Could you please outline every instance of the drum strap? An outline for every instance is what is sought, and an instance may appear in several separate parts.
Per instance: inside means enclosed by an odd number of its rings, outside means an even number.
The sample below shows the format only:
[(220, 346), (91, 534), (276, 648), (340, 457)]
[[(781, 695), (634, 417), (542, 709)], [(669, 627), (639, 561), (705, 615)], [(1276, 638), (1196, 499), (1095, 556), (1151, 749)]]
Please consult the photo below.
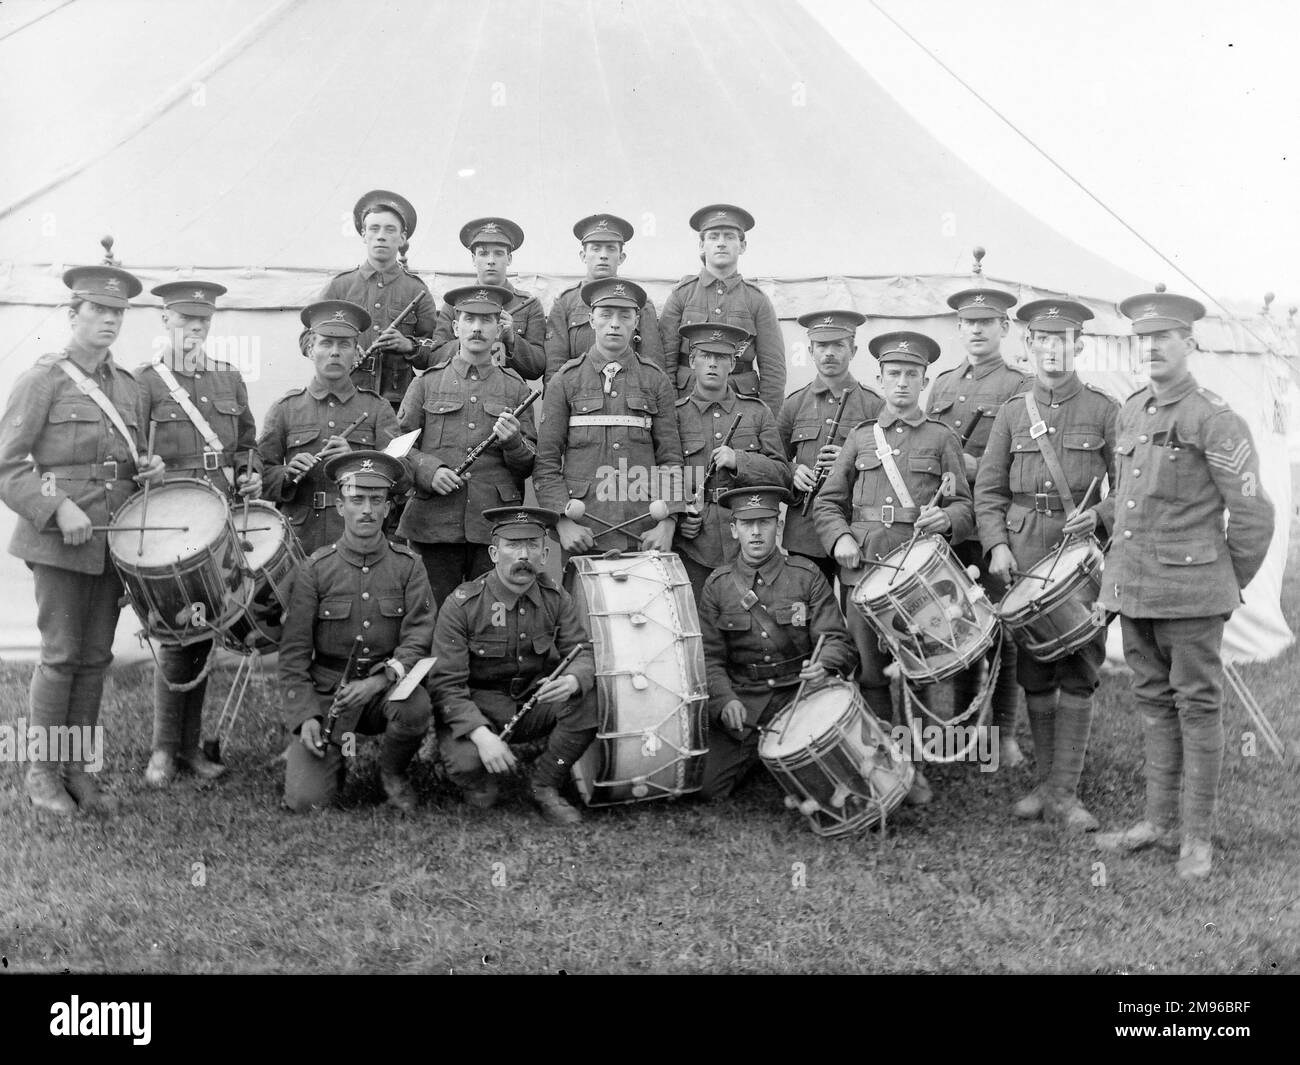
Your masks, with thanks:
[(917, 505), (909, 492), (900, 470), (894, 460), (892, 451), (885, 436), (884, 430), (877, 421), (873, 428), (874, 435), (877, 446), (876, 454), (880, 459), (886, 475), (897, 494), (900, 506), (907, 508), (913, 508)]
[(1031, 390), (1024, 393), (1025, 406), (1030, 420), (1030, 436), (1036, 440), (1040, 452), (1054, 481), (1068, 514), (1075, 509), (1075, 502), (1071, 493), (1065, 473), (1058, 456), (1049, 439), (1048, 429)]
[(133, 457), (138, 455), (136, 443), (117, 409), (92, 378), (83, 373), (71, 360), (65, 358), (56, 364), (76, 385), (81, 392), (86, 395), (99, 407), (122, 438), (127, 444), (129, 452)]
[[(176, 378), (170, 367), (160, 361), (152, 364), (152, 368), (157, 372), (174, 400), (179, 404), (184, 412), (204, 439), (210, 452), (221, 455), (225, 449), (220, 439)], [(224, 475), (228, 486), (234, 486), (234, 476), (231, 468), (223, 465), (219, 467)]]
[(792, 659), (800, 656), (800, 652), (784, 627), (768, 611), (758, 599), (757, 594), (751, 589), (746, 589), (733, 571), (730, 577), (740, 597), (741, 604), (769, 635), (777, 651), (786, 659)]

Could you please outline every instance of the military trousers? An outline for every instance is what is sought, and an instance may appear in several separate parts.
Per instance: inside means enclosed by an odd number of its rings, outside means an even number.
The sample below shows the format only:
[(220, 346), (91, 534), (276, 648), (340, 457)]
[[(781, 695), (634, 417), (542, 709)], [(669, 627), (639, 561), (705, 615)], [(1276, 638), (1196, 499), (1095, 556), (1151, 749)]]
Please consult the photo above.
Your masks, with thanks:
[[(708, 733), (708, 752), (705, 759), (700, 796), (705, 801), (727, 798), (743, 780), (758, 759), (758, 749), (763, 729), (792, 701), (798, 689), (796, 685), (753, 693), (737, 692), (737, 696), (747, 707), (746, 723), (739, 735), (723, 727), (720, 721), (711, 721)], [(754, 710), (761, 707), (755, 716)]]
[(494, 568), (487, 545), (470, 543), (431, 543), (411, 541), (411, 547), (418, 552), (423, 560), (432, 590), (432, 602), (436, 608), (440, 608), (447, 597), (461, 584), (474, 579)]

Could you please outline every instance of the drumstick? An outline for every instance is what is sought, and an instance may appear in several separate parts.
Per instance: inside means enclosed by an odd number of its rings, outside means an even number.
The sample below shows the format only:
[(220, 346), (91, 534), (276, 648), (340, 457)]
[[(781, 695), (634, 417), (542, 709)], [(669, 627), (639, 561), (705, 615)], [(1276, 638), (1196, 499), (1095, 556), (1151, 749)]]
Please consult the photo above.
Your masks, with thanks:
[[(253, 449), (249, 449), (247, 453), (246, 477), (250, 477), (252, 473), (252, 467), (254, 454)], [(249, 509), (249, 497), (245, 496), (243, 500), (243, 517), (245, 526), (247, 526)]]
[[(907, 543), (900, 561), (905, 561), (912, 548), (922, 533), (914, 524), (912, 534)], [(937, 506), (943, 492), (942, 482), (927, 504), (921, 510)], [(891, 585), (894, 579), (892, 575), (886, 586)], [(895, 567), (898, 572), (902, 572), (902, 567)]]
[(1014, 576), (1018, 577), (1038, 580), (1046, 583), (1050, 583), (1052, 579), (1050, 575), (1046, 576), (1039, 575), (1029, 572), (1016, 569), (1010, 569), (1009, 572)]
[[(1079, 503), (1071, 512), (1066, 523), (1079, 515), (1086, 509), (1093, 491), (1098, 487), (1100, 480), (1099, 476), (1094, 476)], [(1068, 544), (1078, 538), (1076, 533), (1071, 533), (1063, 538), (1051, 566), (1048, 571), (1047, 578), (1051, 577)]]
[(138, 525), (134, 526), (122, 525), (92, 525), (90, 530), (97, 532), (153, 531), (157, 530), (172, 531), (188, 531), (191, 526), (155, 525)]
[(668, 515), (668, 506), (663, 500), (655, 500), (647, 512), (636, 516), (621, 523), (614, 525), (593, 535), (593, 540), (646, 518), (652, 518), (657, 522), (664, 520)]
[[(137, 557), (141, 557), (143, 553), (149, 497), (151, 482), (146, 480), (143, 487), (144, 492), (141, 509), (141, 525), (139, 529), (139, 540), (137, 552)], [(151, 420), (148, 438), (146, 456), (146, 466), (151, 464), (154, 451), (157, 422)]]
[[(821, 654), (827, 639), (827, 633), (822, 633), (819, 638), (809, 659), (809, 665), (815, 663)], [(796, 707), (802, 697), (807, 681), (801, 680), (795, 695), (790, 704), (791, 708)], [(778, 744), (783, 740), (786, 731), (794, 715), (793, 711), (787, 716), (777, 740)]]

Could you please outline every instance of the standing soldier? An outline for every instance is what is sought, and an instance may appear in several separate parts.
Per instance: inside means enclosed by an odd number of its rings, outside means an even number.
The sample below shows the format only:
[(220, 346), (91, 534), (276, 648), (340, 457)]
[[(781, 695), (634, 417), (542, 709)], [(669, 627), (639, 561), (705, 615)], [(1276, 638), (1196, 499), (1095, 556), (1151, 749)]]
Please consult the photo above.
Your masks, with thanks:
[(681, 333), (681, 326), (705, 323), (734, 325), (747, 330), (753, 338), (751, 351), (742, 351), (730, 381), (737, 394), (756, 395), (777, 415), (785, 395), (786, 369), (784, 341), (773, 305), (757, 285), (741, 277), (738, 264), (747, 247), (746, 234), (755, 224), (750, 213), (732, 205), (716, 204), (702, 208), (691, 217), (689, 225), (699, 233), (700, 258), (704, 268), (696, 275), (686, 276), (669, 294), (660, 322), (665, 362), (671, 375), (675, 366), (677, 392), (684, 393), (690, 389), (689, 347)]
[[(257, 498), (261, 491), (260, 462), (256, 454), (256, 427), (249, 405), (246, 385), (238, 369), (210, 358), (205, 349), (218, 297), (227, 291), (223, 285), (200, 281), (166, 283), (150, 290), (163, 301), (162, 322), (164, 332), (158, 358), (137, 368), (136, 378), (145, 393), (148, 419), (154, 429), (154, 450), (166, 463), (167, 476), (205, 480), (228, 498)], [(206, 781), (222, 776), (226, 767), (207, 758), (201, 747), (203, 706), (207, 683), (205, 667), (214, 648), (212, 638), (184, 646), (162, 643), (154, 678), (154, 719), (151, 757), (144, 774), (147, 784), (164, 788), (183, 767)]]
[[(1008, 399), (1026, 390), (1032, 380), (1003, 361), (1002, 341), (1009, 331), (1008, 311), (1018, 301), (1012, 293), (981, 285), (958, 292), (946, 301), (956, 311), (958, 331), (968, 353), (964, 363), (938, 376), (928, 398), (928, 415), (951, 427), (963, 441), (965, 475), (973, 487), (997, 411)], [(1015, 734), (1019, 690), (1016, 681), (1017, 646), (1010, 638), (1002, 642), (998, 676), (992, 695), (991, 723), (999, 738), (999, 765), (1013, 768), (1024, 762)], [(1007, 586), (988, 569), (987, 546), (974, 539), (953, 546), (963, 565), (976, 565), (980, 571), (979, 580), (994, 603), (1001, 600)], [(969, 705), (979, 687), (978, 665), (952, 679), (953, 705), (959, 710)], [(981, 273), (982, 249), (976, 249), (976, 277)]]
[[(143, 456), (144, 395), (134, 377), (115, 362), (109, 349), (119, 333), (128, 301), (143, 288), (133, 275), (110, 265), (69, 268), (62, 280), (72, 293), (67, 312), (72, 335), (62, 351), (45, 355), (15, 381), (0, 426), (0, 498), (18, 517), (9, 550), (32, 570), (41, 640), (40, 660), (31, 678), (28, 727), (41, 730), (49, 742), (75, 728), (83, 740), (98, 723), (105, 673), (110, 663), (123, 586), (108, 556), (105, 528), (112, 514), (136, 491), (133, 479), (160, 480), (164, 464), (155, 454), (146, 466)], [(95, 760), (83, 746), (80, 761), (58, 761), (57, 743), (47, 742), (45, 759), (30, 761), (24, 785), (34, 808), (67, 817), (80, 810), (112, 815), (118, 801), (100, 790), (84, 764)]]
[[(1099, 527), (1109, 529), (1113, 516), (1113, 497), (1085, 496), (1094, 478), (1114, 481), (1117, 402), (1100, 388), (1082, 382), (1073, 368), (1075, 356), (1082, 348), (1081, 329), (1093, 312), (1075, 301), (1048, 298), (1024, 305), (1016, 316), (1027, 324), (1030, 355), (1036, 374), (1032, 388), (1008, 401), (996, 415), (980, 465), (974, 496), (980, 543), (990, 553), (989, 568), (1004, 588), (1011, 585), (1015, 570), (1026, 571), (1053, 551), (1064, 537), (1090, 535)], [(1044, 815), (1059, 819), (1072, 829), (1094, 831), (1099, 825), (1077, 797), (1092, 722), (1093, 700), (1105, 654), (1104, 629), (1087, 644), (1063, 658), (1044, 664), (1023, 651), (1017, 656), (1016, 677), (1025, 694), (1034, 749), (1037, 786), (1013, 805), (1014, 816), (1031, 819)]]
[[(497, 367), (490, 354), (500, 332), (500, 312), (513, 295), (508, 289), (486, 286), (452, 289), (445, 296), (455, 311), (456, 352), (413, 382), (402, 405), (398, 423), (402, 433), (421, 428), (420, 448), (410, 454), (416, 494), (405, 510), (397, 531), (422, 554), (437, 608), (457, 586), (490, 570), (491, 529), (481, 514), (487, 507), (523, 505), (525, 480), (532, 471), (536, 453), (536, 432), (531, 408), (516, 416), (512, 413), (530, 394), (529, 388), (514, 370)], [(471, 449), (492, 437), (497, 442), (483, 450), (472, 469), (459, 476), (453, 471)]]
[[(580, 823), (580, 813), (559, 795), (575, 763), (595, 737), (597, 721), (594, 654), (572, 598), (544, 573), (548, 551), (546, 536), (559, 515), (539, 508), (495, 508), (483, 512), (482, 519), (491, 524), (493, 570), (457, 588), (440, 611), (434, 636), (435, 665), (427, 682), (438, 706), (437, 731), (440, 750), (452, 781), (464, 789), (467, 802), (477, 809), (490, 809), (498, 799), (498, 779), (517, 767), (516, 757), (501, 734), (511, 723), (516, 741), (546, 739), (546, 748), (532, 768), (530, 796), (548, 822), (562, 826)], [(577, 648), (581, 649), (563, 674), (550, 677), (564, 657)], [(519, 716), (530, 697), (536, 701), (526, 714)]]
[[(791, 468), (782, 451), (774, 417), (757, 397), (735, 395), (727, 383), (738, 352), (750, 337), (738, 327), (705, 325), (684, 326), (695, 383), (692, 393), (677, 400), (676, 413), (692, 500), (676, 531), (673, 548), (681, 557), (698, 604), (705, 582), (716, 568), (735, 559), (740, 546), (728, 529), (729, 517), (718, 501), (730, 489), (752, 484), (779, 485), (788, 490)], [(727, 437), (737, 416), (741, 419), (730, 442)]]
[(345, 301), (330, 300), (308, 305), (300, 315), (306, 328), (300, 339), (301, 352), (314, 363), (313, 378), (306, 387), (291, 390), (270, 407), (258, 445), (264, 465), (264, 496), (285, 512), (306, 554), (336, 540), (344, 528), (341, 513), (331, 505), (335, 487), (323, 470), (324, 461), (356, 448), (385, 448), (398, 433), (397, 416), (377, 392), (355, 386), (349, 376), (359, 354), (358, 336), (370, 327), (370, 316), (363, 308)]
[(299, 567), (279, 649), (279, 674), (286, 724), (300, 739), (286, 751), (285, 804), (296, 813), (332, 804), (345, 776), (345, 746), (355, 741), (355, 734), (383, 734), (379, 758), (381, 782), (389, 803), (405, 814), (414, 813), (417, 799), (405, 773), (433, 718), (428, 694), (419, 684), (402, 700), (391, 699), (392, 689), (420, 659), (429, 654), (435, 615), (423, 566), (415, 551), (387, 541), (382, 530), (393, 489), (405, 479), (402, 462), (377, 451), (357, 451), (332, 457), (325, 472), (339, 487), (335, 506), (345, 526), (337, 541), (319, 549)]
[[(809, 558), (821, 571), (828, 584), (834, 586), (838, 565), (824, 550), (816, 533), (811, 506), (805, 516), (803, 508), (809, 492), (819, 491), (818, 478), (823, 480), (833, 465), (851, 428), (877, 416), (884, 402), (875, 391), (856, 381), (849, 369), (857, 350), (855, 330), (867, 320), (855, 311), (831, 310), (802, 315), (797, 322), (807, 330), (810, 353), (818, 372), (814, 380), (785, 398), (778, 419), (778, 429), (786, 455), (793, 463), (793, 486), (797, 494), (785, 516), (783, 544), (787, 551)], [(830, 435), (839, 412), (839, 424), (833, 440)]]
[(1117, 428), (1118, 475), (1113, 536), (1103, 570), (1101, 606), (1120, 613), (1126, 662), (1133, 671), (1133, 692), (1143, 716), (1146, 792), (1144, 817), (1129, 829), (1099, 835), (1102, 848), (1129, 851), (1177, 842), (1181, 787), (1181, 845), (1177, 871), (1182, 878), (1204, 878), (1211, 872), (1213, 817), (1223, 757), (1221, 642), (1224, 624), (1263, 562), (1274, 531), (1274, 510), (1260, 484), (1258, 458), (1247, 423), (1215, 394), (1199, 386), (1186, 365), (1195, 347), (1191, 324), (1205, 314), (1204, 306), (1189, 298), (1160, 292), (1131, 297), (1119, 304), (1141, 342), (1151, 381), (1124, 402)]
[[(814, 503), (814, 521), (823, 546), (839, 563), (841, 584), (850, 589), (865, 575), (866, 567), (918, 534), (938, 534), (957, 544), (971, 534), (974, 525), (971, 495), (956, 434), (935, 419), (927, 419), (920, 407), (920, 395), (928, 382), (924, 369), (940, 357), (939, 344), (923, 334), (901, 331), (876, 336), (868, 347), (880, 363), (880, 386), (885, 405), (876, 419), (854, 427)], [(858, 681), (869, 709), (885, 722), (892, 719), (891, 685), (885, 670), (892, 659), (858, 609), (847, 613), (848, 629), (855, 641), (862, 666)], [(918, 806), (931, 800), (930, 788), (919, 768), (906, 801)], [(928, 502), (942, 486), (946, 495), (937, 505)]]
[[(699, 599), (699, 615), (708, 676), (710, 732), (701, 795), (705, 799), (726, 798), (757, 759), (760, 731), (789, 703), (802, 681), (815, 687), (833, 674), (849, 678), (858, 659), (830, 587), (813, 563), (797, 555), (786, 555), (778, 549), (780, 504), (789, 498), (784, 486), (755, 486), (728, 491), (720, 497), (720, 505), (731, 508), (730, 534), (739, 544), (738, 556), (711, 574)], [(827, 639), (819, 660), (810, 662), (811, 652), (823, 635)]]
[[(557, 370), (565, 363), (584, 354), (592, 345), (591, 308), (582, 301), (580, 290), (583, 281), (559, 293), (554, 302), (547, 323), (545, 344), (546, 366), (544, 381), (548, 383)], [(589, 216), (576, 223), (573, 230), (580, 242), (580, 258), (586, 270), (586, 281), (598, 280), (616, 275), (626, 259), (625, 244), (633, 237), (634, 229), (630, 223), (618, 217), (606, 214)], [(634, 349), (640, 356), (666, 370), (658, 321), (653, 303), (647, 300), (642, 310), (638, 329), (634, 341)]]
[[(632, 351), (632, 340), (646, 295), (639, 285), (616, 278), (588, 282), (581, 290), (582, 298), (592, 309), (593, 348), (560, 368), (546, 392), (533, 480), (538, 502), (562, 514), (571, 500), (582, 502), (585, 513), (603, 524), (598, 528), (564, 515), (557, 522), (557, 536), (566, 555), (596, 553), (608, 550), (671, 550), (676, 521), (684, 503), (665, 498), (680, 494), (682, 454), (674, 407), (676, 395), (665, 373)], [(651, 520), (645, 509), (649, 502), (667, 501), (669, 514), (648, 527), (637, 521), (596, 541), (594, 532), (636, 518)]]
[[(354, 224), (365, 245), (366, 261), (333, 277), (320, 294), (318, 300), (344, 300), (365, 308), (372, 321), (357, 339), (362, 354), (374, 346), (375, 350), (362, 357), (351, 375), (357, 387), (379, 392), (396, 411), (416, 370), (428, 367), (428, 349), (418, 342), (433, 335), (436, 304), (424, 281), (407, 269), (401, 254), (416, 228), (417, 212), (405, 198), (386, 190), (371, 190), (359, 199), (353, 209)], [(416, 303), (398, 322), (394, 319), (415, 299)]]
[[(460, 230), (460, 242), (470, 250), (478, 287), (488, 286), (504, 288), (512, 295), (501, 315), (501, 332), (495, 353), (498, 363), (513, 370), (526, 380), (542, 378), (546, 371), (545, 335), (546, 321), (540, 301), (534, 296), (515, 289), (508, 280), (507, 273), (514, 253), (524, 242), (523, 229), (506, 218), (491, 217), (472, 220)], [(427, 365), (442, 364), (455, 351), (454, 311), (445, 301), (438, 313), (433, 337), (421, 345), (428, 353)]]

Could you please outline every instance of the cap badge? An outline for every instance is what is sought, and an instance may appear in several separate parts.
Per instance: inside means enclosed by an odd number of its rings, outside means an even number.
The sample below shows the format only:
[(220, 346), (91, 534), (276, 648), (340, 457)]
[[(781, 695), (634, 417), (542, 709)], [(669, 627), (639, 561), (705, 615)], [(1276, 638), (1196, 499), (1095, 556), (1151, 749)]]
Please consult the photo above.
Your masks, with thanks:
[(490, 294), (485, 290), (480, 290), (475, 293), (474, 299), (482, 301), (490, 301)]
[(721, 331), (715, 329), (712, 333), (710, 339), (715, 341), (719, 341), (723, 339)]
[(982, 304), (986, 302), (986, 298), (983, 293), (979, 293), (974, 296), (972, 302), (976, 304)]
[(712, 216), (711, 220), (720, 220), (728, 218), (727, 212), (723, 211), (716, 211)]
[(612, 291), (613, 295), (624, 296), (627, 294), (625, 285), (619, 283), (613, 287)]
[(1157, 317), (1159, 313), (1155, 305), (1153, 304), (1149, 304), (1144, 308), (1141, 318)]
[(481, 231), (495, 233), (500, 231), (499, 225), (493, 221), (487, 221), (481, 227)]
[(203, 300), (205, 297), (203, 291), (199, 290), (194, 290), (192, 298), (196, 300)]
[(763, 506), (763, 500), (761, 495), (756, 494), (749, 497), (748, 506)]
[(523, 511), (517, 513), (513, 520), (516, 522), (527, 522), (531, 520), (530, 515)]
[(829, 326), (833, 324), (833, 317), (827, 314), (822, 320), (822, 325)]
[(110, 292), (116, 292), (120, 290), (121, 286), (121, 282), (116, 278), (107, 278), (104, 283), (105, 289)]
[(333, 320), (338, 320), (340, 321), (345, 320), (346, 316), (344, 311), (340, 309), (335, 311), (332, 316)]
[(373, 471), (373, 460), (370, 459), (366, 459), (362, 461), (360, 469), (362, 471)]
[(899, 350), (910, 351), (910, 341), (906, 340), (899, 341), (897, 346)]
[(596, 226), (597, 229), (607, 229), (611, 227), (607, 219), (601, 219)]
[(1059, 308), (1055, 307), (1051, 307), (1046, 310), (1045, 315), (1047, 317), (1058, 317), (1060, 314)]

